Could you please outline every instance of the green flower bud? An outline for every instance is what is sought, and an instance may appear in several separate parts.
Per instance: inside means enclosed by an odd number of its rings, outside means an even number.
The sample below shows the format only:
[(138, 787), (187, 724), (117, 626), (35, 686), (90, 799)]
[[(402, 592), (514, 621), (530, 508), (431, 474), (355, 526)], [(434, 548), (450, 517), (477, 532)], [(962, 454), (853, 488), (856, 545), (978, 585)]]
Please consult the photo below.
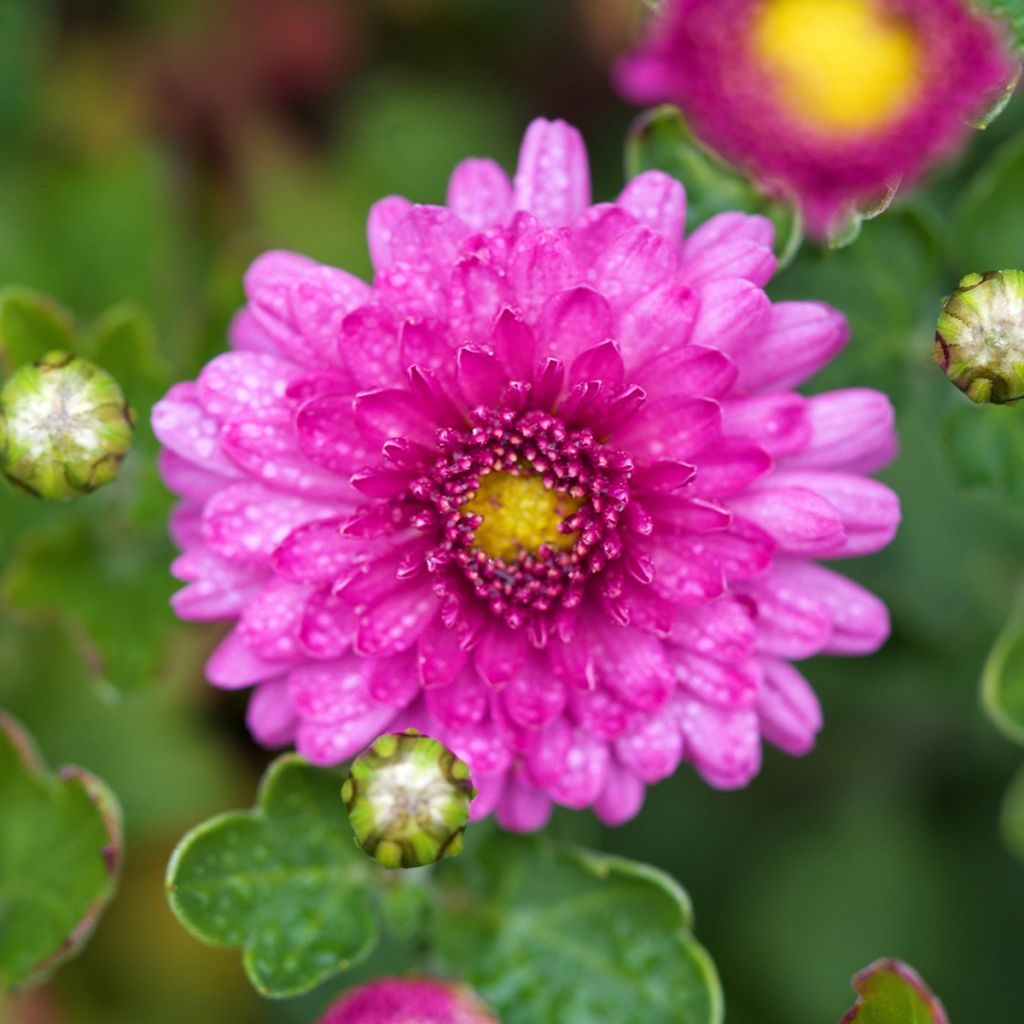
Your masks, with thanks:
[(0, 468), (19, 490), (48, 501), (65, 501), (85, 495), (114, 479), (133, 439), (133, 418), (119, 385), (110, 374), (86, 360), (63, 352), (51, 352), (38, 362), (20, 367), (0, 390)]
[(381, 736), (354, 761), (341, 791), (359, 847), (387, 868), (421, 867), (461, 852), (470, 803), (475, 793), (467, 766), (439, 742), (412, 729), (402, 733)]
[(966, 275), (952, 295), (944, 300), (942, 312), (938, 320), (934, 353), (935, 359), (952, 382), (977, 403), (1009, 403), (1024, 397), (1024, 273), (1018, 269)]

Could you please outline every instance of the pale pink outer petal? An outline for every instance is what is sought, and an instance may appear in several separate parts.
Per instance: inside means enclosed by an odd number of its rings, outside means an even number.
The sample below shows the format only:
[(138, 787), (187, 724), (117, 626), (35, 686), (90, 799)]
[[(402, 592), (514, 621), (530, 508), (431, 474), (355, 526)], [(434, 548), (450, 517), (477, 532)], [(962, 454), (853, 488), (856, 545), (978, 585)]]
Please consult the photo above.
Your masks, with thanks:
[(765, 739), (789, 754), (799, 756), (806, 754), (812, 747), (822, 724), (822, 715), (819, 701), (813, 689), (799, 671), (787, 662), (773, 659), (764, 659), (764, 683), (759, 694), (757, 709), (761, 732)]
[(260, 684), (254, 688), (249, 701), (246, 718), (247, 725), (254, 738), (262, 745), (272, 748), (285, 747), (293, 742), (298, 719), (292, 706), (287, 681)]
[(807, 407), (811, 428), (810, 440), (804, 449), (786, 458), (783, 466), (837, 469), (859, 473), (871, 473), (883, 467), (895, 457), (897, 450), (894, 410), (888, 396), (881, 392), (864, 388), (851, 388), (815, 395), (808, 399)]
[(380, 199), (371, 207), (368, 219), (367, 234), (371, 259), (375, 269), (380, 272), (390, 266), (394, 261), (391, 249), (391, 240), (395, 227), (408, 213), (412, 206), (408, 199), (393, 195)]
[(686, 218), (686, 194), (682, 184), (672, 176), (657, 170), (651, 170), (642, 173), (631, 180), (619, 195), (617, 204), (629, 212), (641, 223), (658, 232), (671, 242), (681, 242)]
[(455, 169), (449, 181), (447, 193), (447, 206), (468, 225), (478, 230), (490, 227), (498, 223), (506, 214), (512, 201), (512, 184), (503, 169), (494, 160), (473, 158), (463, 161)]
[(525, 787), (509, 777), (496, 810), (497, 818), (502, 827), (513, 832), (532, 832), (543, 828), (550, 817), (552, 809), (552, 801), (543, 791), (530, 787)]
[(590, 179), (588, 158), (582, 137), (577, 130), (560, 120), (552, 121), (537, 119), (529, 125), (520, 150), (518, 166), (514, 181), (513, 208), (530, 212), (543, 224), (554, 226), (570, 224), (590, 204)]
[(223, 689), (236, 689), (270, 681), (280, 677), (288, 668), (280, 662), (270, 662), (256, 656), (243, 641), (240, 629), (236, 628), (224, 638), (206, 663), (206, 677), (213, 685)]
[(687, 754), (701, 775), (713, 786), (724, 789), (740, 788), (748, 783), (758, 772), (761, 762), (760, 734), (757, 714), (752, 710), (726, 711), (695, 701), (687, 701), (680, 712), (681, 725), (686, 744)]
[(613, 761), (609, 765), (605, 786), (594, 805), (594, 811), (602, 822), (609, 826), (618, 826), (635, 817), (639, 812), (643, 804), (645, 795), (645, 784), (625, 768)]

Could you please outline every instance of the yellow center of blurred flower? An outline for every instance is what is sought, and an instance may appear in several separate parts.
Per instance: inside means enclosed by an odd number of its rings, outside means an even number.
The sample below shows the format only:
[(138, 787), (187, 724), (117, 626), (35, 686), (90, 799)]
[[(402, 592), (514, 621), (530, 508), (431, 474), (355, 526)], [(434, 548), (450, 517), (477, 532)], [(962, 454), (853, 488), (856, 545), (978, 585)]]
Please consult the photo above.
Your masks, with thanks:
[(484, 520), (475, 530), (475, 544), (489, 556), (511, 562), (528, 552), (535, 552), (544, 545), (556, 550), (570, 550), (578, 534), (561, 532), (558, 528), (564, 519), (577, 511), (581, 502), (559, 491), (546, 488), (541, 478), (535, 475), (519, 475), (498, 471), (483, 476), (476, 494), (462, 506), (462, 513), (481, 516)]
[(906, 22), (885, 11), (877, 0), (765, 0), (754, 24), (753, 43), (757, 59), (767, 66), (779, 84), (782, 101), (793, 113), (827, 134), (850, 134), (885, 127), (899, 117), (914, 100), (921, 84), (921, 51), (918, 37)]

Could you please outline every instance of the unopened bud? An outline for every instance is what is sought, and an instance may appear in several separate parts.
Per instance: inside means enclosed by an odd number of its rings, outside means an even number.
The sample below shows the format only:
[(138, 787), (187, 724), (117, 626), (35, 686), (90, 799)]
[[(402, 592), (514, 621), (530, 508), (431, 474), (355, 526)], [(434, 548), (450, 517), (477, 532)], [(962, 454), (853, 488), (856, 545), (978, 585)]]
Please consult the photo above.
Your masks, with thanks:
[(935, 359), (952, 382), (974, 401), (980, 403), (1009, 403), (1024, 397), (1024, 271), (1008, 270), (965, 276), (956, 289), (945, 301), (938, 321), (934, 351)]
[(20, 367), (0, 390), (0, 462), (4, 473), (18, 489), (48, 501), (65, 501), (84, 495), (114, 480), (133, 438), (133, 419), (118, 383), (110, 374), (84, 359), (61, 352), (52, 352), (36, 363)]
[(318, 1024), (498, 1024), (497, 1020), (467, 987), (450, 983), (426, 979), (382, 979), (353, 989), (329, 1008)]
[(387, 868), (421, 867), (461, 852), (470, 803), (475, 793), (466, 764), (437, 741), (410, 729), (404, 733), (383, 735), (354, 761), (341, 791), (359, 847)]

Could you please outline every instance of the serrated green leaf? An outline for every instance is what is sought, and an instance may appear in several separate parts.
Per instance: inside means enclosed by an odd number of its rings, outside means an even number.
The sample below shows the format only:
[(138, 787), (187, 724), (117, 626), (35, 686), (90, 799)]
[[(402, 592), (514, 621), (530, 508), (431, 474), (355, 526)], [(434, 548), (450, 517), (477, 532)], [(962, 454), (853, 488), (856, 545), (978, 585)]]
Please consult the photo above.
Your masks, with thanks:
[(4, 370), (8, 374), (21, 365), (38, 360), (47, 353), (54, 350), (75, 351), (75, 323), (70, 313), (48, 296), (20, 286), (8, 286), (0, 290), (0, 357)]
[(0, 711), (0, 989), (9, 989), (42, 980), (53, 968), (79, 951), (91, 934), (102, 911), (115, 890), (122, 847), (120, 813), (116, 798), (102, 782), (81, 768), (64, 766), (55, 776), (47, 770), (26, 731), (11, 717)]
[(989, 714), (997, 726), (1008, 736), (1018, 742), (1024, 743), (1024, 595), (1022, 595), (996, 640), (986, 660), (982, 675), (982, 700)]
[(277, 998), (299, 995), (367, 957), (379, 937), (368, 886), (373, 867), (355, 847), (340, 794), (341, 776), (336, 772), (315, 768), (296, 755), (284, 755), (269, 767), (253, 810), (226, 813), (201, 825), (181, 840), (167, 869), (167, 892), (171, 907), (185, 927), (200, 939), (213, 945), (244, 948), (243, 963), (253, 985), (264, 995)]
[(687, 192), (687, 225), (690, 230), (718, 213), (737, 210), (769, 217), (776, 229), (775, 250), (781, 265), (789, 264), (798, 249), (803, 237), (802, 221), (796, 203), (771, 199), (754, 182), (699, 142), (679, 109), (668, 105), (645, 112), (632, 124), (626, 146), (626, 174), (631, 178), (652, 168), (664, 171), (683, 183)]
[(855, 976), (852, 982), (859, 999), (839, 1024), (949, 1024), (942, 1005), (915, 971), (898, 960), (879, 960)]
[(667, 874), (630, 861), (553, 844), (542, 839), (495, 834), (475, 856), (437, 870), (442, 889), (433, 927), (435, 944), (447, 971), (468, 981), (508, 1024), (716, 1024), (723, 1018), (722, 998), (714, 964), (691, 934), (692, 916), (688, 896)]

